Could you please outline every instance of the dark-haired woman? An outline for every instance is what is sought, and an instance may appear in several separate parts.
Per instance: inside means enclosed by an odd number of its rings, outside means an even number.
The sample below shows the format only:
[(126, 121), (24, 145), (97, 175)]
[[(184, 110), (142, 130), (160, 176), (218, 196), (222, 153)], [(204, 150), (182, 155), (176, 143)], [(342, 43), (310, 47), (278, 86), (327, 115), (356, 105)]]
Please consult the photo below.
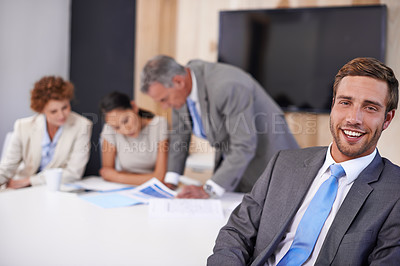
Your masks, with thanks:
[(163, 117), (155, 116), (151, 113), (140, 109), (131, 101), (127, 95), (118, 92), (114, 92), (101, 99), (100, 108), (104, 116), (106, 122), (101, 133), (102, 149), (102, 167), (100, 170), (100, 174), (105, 180), (115, 182), (134, 185), (139, 185), (155, 177), (162, 182), (166, 173), (168, 146), (168, 135), (167, 122)]
[(26, 118), (18, 119), (15, 123), (13, 133), (5, 155), (0, 164), (0, 185), (7, 183), (7, 188), (19, 188), (34, 185), (40, 185), (45, 183), (44, 170), (51, 168), (63, 168), (62, 179), (63, 183), (79, 180), (83, 174), (89, 157), (92, 122), (80, 115), (71, 111), (70, 102), (74, 94), (74, 87), (72, 83), (64, 80), (60, 77), (46, 76), (39, 80), (31, 91), (31, 109), (38, 114)]

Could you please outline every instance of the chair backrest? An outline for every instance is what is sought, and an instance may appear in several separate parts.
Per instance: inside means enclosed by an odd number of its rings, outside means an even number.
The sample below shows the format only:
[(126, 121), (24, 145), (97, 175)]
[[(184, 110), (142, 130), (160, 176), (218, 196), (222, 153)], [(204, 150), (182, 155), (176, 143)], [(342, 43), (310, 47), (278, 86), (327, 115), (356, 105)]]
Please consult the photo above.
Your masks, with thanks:
[(10, 143), (12, 135), (12, 132), (8, 132), (6, 135), (5, 139), (4, 139), (1, 155), (0, 159), (3, 159), (6, 153), (8, 147)]

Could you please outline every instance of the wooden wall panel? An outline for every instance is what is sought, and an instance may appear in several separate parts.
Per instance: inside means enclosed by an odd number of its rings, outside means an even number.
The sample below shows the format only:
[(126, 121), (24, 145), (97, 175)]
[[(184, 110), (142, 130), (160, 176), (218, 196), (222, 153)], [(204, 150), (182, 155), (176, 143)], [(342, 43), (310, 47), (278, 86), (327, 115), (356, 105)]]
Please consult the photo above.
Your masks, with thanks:
[[(388, 5), (388, 21), (387, 42), (387, 46), (386, 61), (387, 65), (391, 67), (395, 73), (398, 80), (400, 80), (400, 36), (399, 32), (400, 26), (400, 1), (396, 0), (384, 0), (380, 3)], [(378, 148), (381, 155), (387, 157), (393, 162), (400, 165), (400, 139), (399, 135), (400, 131), (400, 114), (397, 109), (397, 113), (388, 129), (383, 132), (380, 140), (378, 144)]]
[(134, 96), (135, 100), (140, 107), (147, 109), (164, 116), (169, 116), (169, 112), (161, 109), (150, 97), (140, 92), (140, 73), (147, 60), (152, 57), (159, 54), (165, 54), (173, 57), (175, 56), (176, 40), (176, 21), (177, 17), (176, 13), (177, 5), (177, 0), (137, 0), (136, 40), (135, 61), (135, 73)]

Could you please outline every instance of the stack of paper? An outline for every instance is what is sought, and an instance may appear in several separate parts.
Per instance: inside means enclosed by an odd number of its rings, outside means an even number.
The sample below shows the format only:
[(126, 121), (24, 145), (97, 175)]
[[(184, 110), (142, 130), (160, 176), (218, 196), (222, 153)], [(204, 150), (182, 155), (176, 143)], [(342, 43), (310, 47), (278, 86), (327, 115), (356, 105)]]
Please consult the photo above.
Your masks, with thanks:
[(145, 183), (139, 186), (132, 190), (126, 191), (120, 194), (128, 195), (134, 198), (143, 202), (144, 203), (148, 203), (150, 199), (159, 198), (173, 198), (176, 196), (176, 192), (170, 189), (157, 179), (156, 178), (152, 178), (152, 179)]
[(108, 192), (134, 188), (134, 186), (130, 185), (123, 184), (105, 181), (103, 178), (96, 176), (89, 176), (89, 177), (82, 179), (82, 180), (67, 184), (66, 185), (77, 189), (81, 189), (89, 191)]
[(200, 199), (173, 199), (176, 195), (175, 191), (171, 190), (162, 183), (158, 179), (154, 178), (143, 184), (137, 187), (104, 181), (101, 177), (90, 177), (70, 185), (76, 188), (81, 188), (91, 192), (89, 193), (79, 194), (79, 198), (103, 208), (110, 208), (125, 207), (140, 204), (149, 204), (149, 217), (154, 218), (207, 218), (218, 219), (224, 217), (222, 205), (220, 200), (216, 200), (208, 199), (204, 200)]
[(124, 207), (139, 204), (147, 204), (150, 199), (155, 198), (175, 198), (176, 192), (171, 190), (156, 178), (152, 178), (151, 180), (133, 189), (133, 187), (110, 182), (97, 180), (89, 183), (96, 185), (94, 186), (88, 186), (88, 183), (82, 184), (83, 187), (87, 188), (91, 187), (93, 191), (95, 186), (96, 188), (97, 193), (91, 193), (81, 194), (80, 198), (104, 208), (109, 208)]
[(215, 219), (216, 218), (220, 219), (224, 217), (223, 213), (223, 209), (220, 200), (210, 199), (151, 199), (149, 206), (149, 217), (154, 218), (211, 218)]
[(87, 201), (103, 208), (112, 208), (123, 207), (132, 206), (138, 204), (142, 204), (142, 202), (130, 197), (123, 195), (122, 195), (117, 192), (112, 192), (108, 193), (91, 193), (83, 195), (80, 195), (80, 199), (81, 198)]

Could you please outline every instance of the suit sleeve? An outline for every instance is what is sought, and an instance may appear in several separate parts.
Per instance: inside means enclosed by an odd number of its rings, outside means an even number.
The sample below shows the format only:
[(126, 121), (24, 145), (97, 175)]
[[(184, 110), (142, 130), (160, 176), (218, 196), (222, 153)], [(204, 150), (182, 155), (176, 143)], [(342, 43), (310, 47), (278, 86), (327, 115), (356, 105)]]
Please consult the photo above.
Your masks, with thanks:
[(369, 256), (369, 265), (398, 265), (400, 260), (400, 200), (398, 200), (393, 208), (379, 232), (375, 248)]
[[(190, 142), (192, 130), (191, 130), (189, 113), (183, 109), (182, 110), (178, 110), (172, 109), (172, 129), (170, 133), (170, 139), (168, 159), (168, 172), (174, 172), (182, 175), (184, 171), (187, 156), (188, 156)], [(182, 108), (187, 108), (185, 104)]]
[(264, 172), (258, 180), (251, 192), (245, 195), (241, 204), (234, 210), (225, 226), (220, 231), (217, 237), (215, 246), (213, 250), (213, 254), (208, 258), (207, 265), (246, 265), (250, 263), (253, 257), (254, 248), (258, 232), (264, 204), (269, 187), (271, 174), (278, 155), (277, 153), (271, 160)]
[(9, 143), (5, 154), (1, 161), (0, 166), (0, 185), (7, 183), (9, 179), (13, 177), (16, 173), (18, 167), (22, 161), (22, 144), (20, 136), (22, 132), (19, 119), (14, 123), (14, 129), (11, 138), (10, 143)]
[[(221, 147), (224, 158), (220, 166), (213, 175), (212, 180), (223, 187), (228, 191), (233, 191), (239, 183), (241, 178), (249, 163), (254, 157), (257, 145), (257, 134), (254, 122), (254, 104), (253, 93), (250, 92), (249, 89), (237, 84), (225, 84), (226, 87), (217, 90), (220, 92), (216, 101), (220, 112), (223, 117), (224, 125), (229, 136), (227, 148), (223, 144)], [(223, 125), (213, 125), (217, 127)]]

